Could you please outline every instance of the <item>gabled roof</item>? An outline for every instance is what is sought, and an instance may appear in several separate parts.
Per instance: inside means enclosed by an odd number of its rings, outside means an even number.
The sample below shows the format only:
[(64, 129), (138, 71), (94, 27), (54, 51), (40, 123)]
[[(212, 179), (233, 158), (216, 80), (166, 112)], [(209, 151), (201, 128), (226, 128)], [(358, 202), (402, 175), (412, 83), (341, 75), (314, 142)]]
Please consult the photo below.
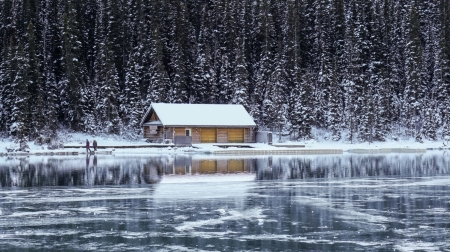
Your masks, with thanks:
[(166, 127), (187, 126), (197, 126), (201, 127), (210, 126), (237, 127), (256, 127), (256, 125), (251, 117), (242, 105), (228, 104), (180, 104), (158, 103), (152, 103), (141, 121), (141, 125), (144, 125), (148, 119), (152, 110), (156, 113), (161, 123)]

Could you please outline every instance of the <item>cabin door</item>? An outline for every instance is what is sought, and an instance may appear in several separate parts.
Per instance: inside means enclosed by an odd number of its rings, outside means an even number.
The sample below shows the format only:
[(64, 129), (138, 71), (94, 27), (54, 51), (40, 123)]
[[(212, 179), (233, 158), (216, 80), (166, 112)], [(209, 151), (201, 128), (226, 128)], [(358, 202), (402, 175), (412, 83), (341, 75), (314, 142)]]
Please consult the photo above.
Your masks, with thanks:
[(202, 128), (200, 133), (201, 135), (201, 143), (215, 143), (217, 142), (216, 135), (216, 129), (214, 128)]
[(243, 143), (244, 141), (244, 129), (242, 128), (238, 128), (240, 129), (228, 129), (228, 142), (233, 143)]

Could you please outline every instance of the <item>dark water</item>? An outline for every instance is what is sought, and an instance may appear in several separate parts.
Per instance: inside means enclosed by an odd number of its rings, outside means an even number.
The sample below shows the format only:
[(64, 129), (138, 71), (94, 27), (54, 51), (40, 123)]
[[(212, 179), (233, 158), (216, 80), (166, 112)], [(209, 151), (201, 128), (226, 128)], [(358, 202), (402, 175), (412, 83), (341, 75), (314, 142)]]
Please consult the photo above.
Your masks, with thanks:
[(170, 156), (99, 156), (54, 157), (0, 158), (0, 251), (390, 251), (450, 251), (450, 156), (444, 152), (429, 152), (425, 154), (291, 156), (256, 157)]

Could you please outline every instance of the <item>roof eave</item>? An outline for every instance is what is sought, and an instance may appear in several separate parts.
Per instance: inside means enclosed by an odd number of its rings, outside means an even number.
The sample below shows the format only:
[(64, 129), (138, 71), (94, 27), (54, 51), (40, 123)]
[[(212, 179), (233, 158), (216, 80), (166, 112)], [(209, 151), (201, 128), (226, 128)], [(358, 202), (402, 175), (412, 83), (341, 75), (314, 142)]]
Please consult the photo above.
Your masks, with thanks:
[(190, 127), (207, 128), (215, 127), (222, 128), (253, 128), (257, 126), (255, 125), (162, 125), (165, 127)]

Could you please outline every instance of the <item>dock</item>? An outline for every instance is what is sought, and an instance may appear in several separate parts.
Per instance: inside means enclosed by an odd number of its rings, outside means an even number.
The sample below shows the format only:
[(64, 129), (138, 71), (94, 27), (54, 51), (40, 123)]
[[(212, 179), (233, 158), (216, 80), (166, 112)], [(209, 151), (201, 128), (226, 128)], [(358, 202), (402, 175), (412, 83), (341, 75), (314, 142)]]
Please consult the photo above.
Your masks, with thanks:
[[(172, 144), (146, 144), (144, 145), (123, 145), (105, 146), (98, 146), (97, 149), (121, 149), (140, 148), (162, 148), (173, 147), (176, 145)], [(81, 148), (85, 149), (85, 146), (81, 146), (79, 145), (77, 146), (64, 146), (64, 149), (74, 148), (76, 149)], [(93, 149), (92, 145), (91, 148), (92, 149)]]
[(398, 153), (424, 153), (428, 150), (427, 149), (407, 148), (381, 148), (379, 149), (349, 149), (348, 151), (349, 153), (360, 154), (379, 154)]
[(271, 146), (278, 147), (293, 148), (305, 148), (305, 145), (299, 144), (274, 144)]
[(267, 149), (263, 150), (257, 149), (252, 150), (244, 149), (238, 150), (234, 149), (232, 150), (217, 150), (211, 153), (213, 154), (220, 155), (306, 155), (329, 154), (343, 154), (343, 149)]
[[(59, 150), (39, 151), (33, 151), (32, 153), (28, 152), (16, 152), (0, 153), (0, 156), (31, 156), (29, 155), (38, 156), (70, 156), (86, 154), (86, 150), (84, 149), (79, 151), (69, 150), (71, 151), (63, 150)], [(112, 150), (102, 150), (100, 151), (95, 151), (97, 152), (91, 151), (91, 155), (112, 155)]]

